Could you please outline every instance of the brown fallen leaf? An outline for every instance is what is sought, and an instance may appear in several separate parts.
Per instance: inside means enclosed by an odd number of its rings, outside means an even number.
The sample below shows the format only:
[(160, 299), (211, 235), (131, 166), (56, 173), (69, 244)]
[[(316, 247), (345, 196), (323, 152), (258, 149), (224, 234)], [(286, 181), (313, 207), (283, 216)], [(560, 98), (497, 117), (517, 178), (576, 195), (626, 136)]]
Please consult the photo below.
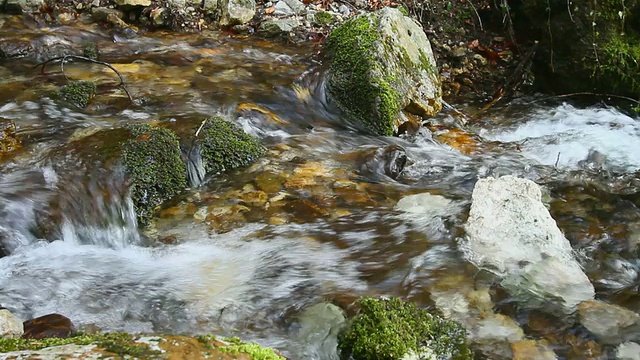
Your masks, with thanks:
[(275, 12), (275, 6), (271, 6), (271, 7), (265, 9), (265, 13), (268, 15), (269, 15)]

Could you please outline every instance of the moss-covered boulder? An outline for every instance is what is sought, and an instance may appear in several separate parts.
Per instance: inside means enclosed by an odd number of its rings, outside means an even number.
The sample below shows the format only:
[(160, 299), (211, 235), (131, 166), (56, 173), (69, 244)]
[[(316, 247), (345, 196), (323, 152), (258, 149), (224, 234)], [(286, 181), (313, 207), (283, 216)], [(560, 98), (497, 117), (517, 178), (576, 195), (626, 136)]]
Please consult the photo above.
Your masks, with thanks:
[(59, 91), (61, 98), (70, 103), (80, 108), (84, 108), (88, 105), (91, 100), (95, 95), (96, 89), (96, 84), (90, 81), (75, 81), (63, 86)]
[(339, 347), (341, 359), (366, 360), (386, 360), (409, 359), (431, 360), (440, 359), (454, 359), (461, 360), (474, 359), (466, 343), (466, 332), (460, 325), (454, 322), (433, 314), (412, 304), (396, 298), (383, 299), (363, 298), (360, 303), (361, 307), (359, 314), (352, 320), (349, 326), (339, 337)]
[(335, 29), (330, 36), (326, 45), (327, 54), (330, 62), (327, 83), (328, 96), (347, 116), (351, 121), (374, 133), (382, 135), (392, 135), (400, 111), (404, 109), (412, 113), (426, 117), (436, 115), (442, 109), (441, 86), (435, 61), (429, 40), (419, 24), (396, 9), (385, 8), (376, 12), (362, 15), (349, 20)]
[(523, 0), (508, 2), (513, 8), (511, 12), (515, 29), (520, 39), (538, 40), (539, 44), (534, 67), (537, 82), (547, 90), (562, 92), (592, 91), (622, 94), (636, 96), (640, 94), (640, 65), (637, 60), (640, 55), (640, 0), (626, 0), (576, 1), (568, 2), (564, 0)]
[(185, 164), (182, 160), (178, 138), (171, 130), (145, 125), (135, 125), (128, 128), (134, 138), (125, 142), (122, 155), (122, 161), (131, 182), (131, 193), (140, 225), (146, 225), (153, 214), (155, 208), (184, 189), (187, 185)]
[(206, 120), (199, 136), (199, 144), (206, 171), (208, 173), (218, 173), (245, 166), (253, 162), (265, 153), (266, 149), (252, 136), (244, 132), (242, 128), (233, 123), (218, 116), (214, 116)]

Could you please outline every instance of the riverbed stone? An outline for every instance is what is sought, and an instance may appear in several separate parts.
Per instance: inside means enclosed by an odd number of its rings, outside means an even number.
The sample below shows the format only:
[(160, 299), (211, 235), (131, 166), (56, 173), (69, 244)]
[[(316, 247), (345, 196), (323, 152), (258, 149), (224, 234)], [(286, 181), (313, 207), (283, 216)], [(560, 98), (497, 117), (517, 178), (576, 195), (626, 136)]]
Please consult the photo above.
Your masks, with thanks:
[(151, 5), (152, 1), (150, 0), (114, 0), (115, 4), (119, 6), (137, 6), (146, 7)]
[(346, 325), (346, 320), (344, 311), (335, 305), (328, 303), (320, 303), (311, 306), (302, 311), (298, 319), (299, 329), (296, 334), (297, 342), (301, 344), (309, 344), (305, 349), (304, 353), (300, 354), (301, 358), (316, 359), (320, 359), (323, 354), (330, 354), (338, 347), (338, 334)]
[(395, 8), (385, 8), (373, 13), (364, 14), (348, 20), (335, 29), (330, 35), (325, 48), (330, 62), (327, 78), (327, 91), (330, 100), (342, 110), (348, 120), (373, 133), (381, 135), (392, 135), (401, 110), (405, 110), (420, 116), (427, 117), (436, 115), (442, 108), (441, 87), (436, 64), (429, 40), (419, 24)]
[(91, 10), (91, 16), (94, 21), (107, 21), (110, 15), (121, 19), (125, 16), (122, 11), (117, 9), (102, 7), (93, 7)]
[(615, 360), (640, 360), (640, 344), (633, 342), (626, 342), (621, 344), (616, 348), (615, 353)]
[(512, 343), (513, 359), (524, 360), (556, 360), (557, 358), (554, 352), (550, 349), (543, 343), (533, 340), (523, 340)]
[(7, 309), (0, 309), (0, 338), (17, 338), (21, 337), (24, 331), (23, 322), (14, 315)]
[(276, 37), (285, 36), (292, 32), (295, 28), (299, 26), (299, 21), (295, 18), (286, 18), (288, 19), (268, 20), (261, 23), (258, 29), (259, 34), (265, 37)]
[(20, 147), (20, 142), (17, 136), (16, 131), (16, 127), (14, 122), (8, 119), (0, 117), (0, 158), (14, 151)]
[(25, 13), (34, 12), (44, 5), (44, 0), (7, 0), (4, 4), (6, 12), (11, 13)]
[(61, 338), (65, 338), (69, 337), (76, 332), (76, 327), (70, 319), (60, 314), (49, 314), (34, 319), (28, 320), (23, 323), (24, 327), (24, 333), (21, 338), (30, 339)]
[(252, 19), (255, 14), (256, 8), (256, 4), (255, 0), (221, 0), (219, 4), (222, 10), (222, 15), (219, 24), (223, 26), (242, 24), (248, 23)]
[(632, 311), (617, 305), (611, 304), (596, 300), (589, 300), (581, 303), (578, 308), (578, 312), (580, 324), (592, 333), (602, 342), (606, 344), (617, 344), (625, 340), (640, 340), (638, 333), (640, 329), (640, 315)]
[(281, 0), (276, 3), (274, 7), (274, 12), (272, 13), (276, 16), (289, 16), (294, 14), (294, 10), (283, 0)]
[(465, 225), (466, 235), (460, 243), (460, 248), (466, 259), (478, 267), (493, 273), (502, 279), (502, 285), (517, 299), (534, 307), (555, 305), (553, 310), (573, 311), (578, 304), (594, 297), (594, 288), (573, 255), (571, 246), (560, 230), (541, 199), (542, 195), (540, 187), (532, 181), (508, 175), (498, 178), (490, 178), (480, 179), (474, 187), (469, 217)]

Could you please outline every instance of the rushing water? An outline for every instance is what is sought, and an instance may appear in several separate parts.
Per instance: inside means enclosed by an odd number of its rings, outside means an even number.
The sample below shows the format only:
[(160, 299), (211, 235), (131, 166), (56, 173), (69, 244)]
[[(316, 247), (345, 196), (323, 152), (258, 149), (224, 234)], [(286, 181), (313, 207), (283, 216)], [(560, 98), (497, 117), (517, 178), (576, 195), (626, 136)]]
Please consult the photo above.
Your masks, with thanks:
[[(54, 91), (65, 81), (54, 64), (43, 74), (31, 67), (32, 62), (19, 60), (0, 64), (0, 117), (15, 120), (24, 148), (0, 164), (0, 241), (6, 256), (0, 259), (0, 304), (25, 319), (54, 312), (64, 314), (81, 326), (93, 324), (110, 331), (185, 333), (214, 332), (241, 336), (274, 346), (294, 358), (334, 359), (336, 353), (302, 334), (301, 310), (324, 301), (346, 304), (361, 295), (399, 295), (429, 306), (455, 300), (455, 288), (491, 282), (462, 260), (456, 246), (469, 205), (471, 191), (477, 178), (515, 173), (546, 185), (551, 212), (572, 242), (599, 296), (639, 311), (638, 286), (640, 223), (637, 192), (640, 163), (640, 126), (638, 120), (607, 106), (577, 107), (567, 104), (536, 103), (495, 110), (470, 125), (469, 149), (446, 140), (455, 119), (445, 114), (434, 121), (442, 125), (432, 133), (423, 128), (415, 140), (366, 136), (340, 122), (340, 116), (324, 101), (321, 73), (311, 55), (314, 49), (208, 33), (195, 35), (153, 34), (127, 40), (90, 26), (38, 29), (15, 18), (4, 18), (0, 37), (19, 36), (23, 39), (64, 45), (96, 40), (103, 58), (122, 72), (137, 103), (131, 104), (108, 68), (89, 64), (68, 64), (64, 69), (70, 78), (97, 80), (99, 88), (94, 104), (81, 113), (56, 101)], [(217, 112), (238, 120), (246, 131), (261, 138), (273, 152), (248, 169), (206, 179), (204, 184), (181, 195), (147, 233), (139, 232), (122, 171), (99, 155), (114, 139), (100, 137), (100, 131), (133, 122), (151, 122), (174, 129), (184, 140), (191, 137), (203, 119)], [(428, 191), (452, 199), (445, 211), (430, 216), (393, 210), (402, 195)], [(405, 149), (410, 162), (396, 180), (385, 176), (381, 149), (391, 145)], [(281, 180), (274, 191), (267, 191), (270, 201), (247, 200), (264, 174)], [(522, 313), (497, 291), (497, 308), (526, 326), (533, 315)], [(568, 319), (553, 319), (549, 326), (554, 334), (575, 333), (577, 328)], [(570, 357), (567, 348), (556, 344), (559, 355)], [(530, 337), (541, 337), (545, 332), (531, 327)], [(220, 209), (231, 212), (202, 219)]]

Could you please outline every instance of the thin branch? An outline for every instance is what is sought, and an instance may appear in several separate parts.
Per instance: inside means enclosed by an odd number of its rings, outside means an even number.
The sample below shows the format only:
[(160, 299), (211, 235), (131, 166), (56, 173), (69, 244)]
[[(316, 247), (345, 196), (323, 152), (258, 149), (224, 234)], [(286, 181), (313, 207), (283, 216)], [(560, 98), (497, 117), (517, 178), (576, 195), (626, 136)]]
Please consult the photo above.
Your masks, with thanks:
[(629, 101), (640, 105), (640, 100), (635, 99), (626, 96), (620, 95), (602, 93), (583, 92), (579, 92), (575, 93), (565, 94), (552, 96), (534, 100), (526, 104), (529, 105), (537, 102), (569, 97), (586, 95), (600, 97), (609, 97), (621, 99)]
[(479, 23), (480, 29), (482, 31), (484, 31), (483, 26), (483, 24), (480, 16), (476, 8), (472, 2), (473, 1), (468, 1), (468, 3), (472, 8), (476, 15)]
[(123, 77), (121, 73), (114, 67), (109, 63), (97, 60), (82, 56), (74, 55), (64, 55), (66, 56), (56, 57), (47, 60), (34, 66), (35, 67), (41, 66), (41, 73), (44, 73), (44, 71), (46, 64), (56, 61), (61, 61), (61, 71), (65, 78), (65, 79), (69, 80), (64, 71), (64, 63), (69, 59), (74, 59), (99, 64), (105, 66), (109, 68), (116, 73), (120, 80), (119, 86), (121, 86), (127, 95), (130, 101), (135, 104), (134, 100), (131, 95), (126, 85)]

